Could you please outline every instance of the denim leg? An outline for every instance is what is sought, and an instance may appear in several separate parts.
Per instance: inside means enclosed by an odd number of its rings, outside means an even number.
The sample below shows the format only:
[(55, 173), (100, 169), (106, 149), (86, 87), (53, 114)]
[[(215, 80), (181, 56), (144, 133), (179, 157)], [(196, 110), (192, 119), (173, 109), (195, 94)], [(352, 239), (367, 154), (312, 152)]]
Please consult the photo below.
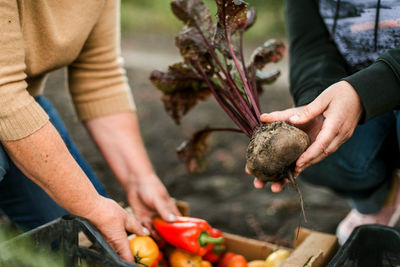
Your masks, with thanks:
[[(57, 204), (38, 186), (29, 179), (9, 160), (9, 167), (4, 177), (4, 180), (0, 182), (0, 207), (5, 214), (17, 225), (24, 230), (32, 229), (68, 213), (68, 212)], [(82, 157), (70, 137), (59, 116), (48, 100), (41, 96), (36, 99), (36, 100), (48, 114), (51, 122), (59, 132), (71, 154), (87, 175), (96, 189), (101, 195), (106, 196), (105, 190), (88, 164)]]
[(3, 180), (4, 176), (6, 173), (9, 167), (9, 161), (7, 156), (0, 143), (0, 183)]
[(396, 117), (392, 112), (388, 112), (362, 125), (357, 126), (352, 137), (335, 152), (322, 161), (309, 167), (299, 176), (306, 181), (316, 185), (325, 186), (331, 189), (340, 195), (348, 199), (352, 207), (365, 214), (375, 213), (380, 210), (386, 198), (390, 185), (390, 180), (392, 172), (394, 168), (394, 162), (398, 159), (399, 151), (398, 153), (396, 130)]

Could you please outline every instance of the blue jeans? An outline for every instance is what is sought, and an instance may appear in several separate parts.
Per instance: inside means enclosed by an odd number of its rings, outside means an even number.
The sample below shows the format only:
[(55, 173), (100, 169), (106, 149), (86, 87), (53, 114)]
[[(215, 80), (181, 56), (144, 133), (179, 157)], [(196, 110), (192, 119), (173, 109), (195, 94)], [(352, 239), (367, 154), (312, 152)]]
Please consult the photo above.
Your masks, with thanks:
[[(8, 157), (0, 144), (0, 208), (3, 214), (7, 215), (11, 221), (24, 230), (29, 230), (69, 213), (53, 201), (43, 190), (24, 175)], [(96, 189), (101, 195), (106, 196), (105, 190), (88, 164), (80, 154), (76, 146), (70, 137), (58, 113), (49, 101), (44, 96), (40, 96), (35, 99), (48, 114), (51, 122), (58, 131), (65, 143), (71, 154), (89, 178)]]
[(352, 208), (357, 209), (360, 213), (367, 214), (375, 213), (380, 210), (387, 196), (390, 186), (392, 171), (398, 166), (399, 160), (399, 153), (398, 140), (400, 140), (400, 117), (396, 111), (386, 113), (361, 125), (357, 126), (352, 137), (335, 152), (322, 161), (306, 169), (300, 176), (300, 178), (315, 185), (328, 187), (338, 194), (348, 199)]

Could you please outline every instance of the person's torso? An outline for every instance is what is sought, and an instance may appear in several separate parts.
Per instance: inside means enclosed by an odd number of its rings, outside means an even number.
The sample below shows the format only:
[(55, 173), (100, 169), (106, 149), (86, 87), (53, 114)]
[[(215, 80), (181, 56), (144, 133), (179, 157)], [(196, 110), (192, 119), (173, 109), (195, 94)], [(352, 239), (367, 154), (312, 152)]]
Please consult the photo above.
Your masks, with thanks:
[(384, 52), (400, 46), (400, 0), (348, 0), (344, 1), (338, 0), (319, 0), (319, 7), (320, 13), (330, 33), (340, 52), (344, 57), (348, 63), (352, 71), (356, 71), (366, 67), (375, 61)]
[[(28, 78), (28, 90), (30, 86), (37, 87), (38, 80), (47, 73), (53, 70), (66, 66), (74, 61), (78, 56), (89, 35), (97, 21), (102, 11), (105, 0), (33, 0), (18, 0), (20, 22), (25, 52), (26, 73)], [(29, 80), (33, 80), (30, 85)]]

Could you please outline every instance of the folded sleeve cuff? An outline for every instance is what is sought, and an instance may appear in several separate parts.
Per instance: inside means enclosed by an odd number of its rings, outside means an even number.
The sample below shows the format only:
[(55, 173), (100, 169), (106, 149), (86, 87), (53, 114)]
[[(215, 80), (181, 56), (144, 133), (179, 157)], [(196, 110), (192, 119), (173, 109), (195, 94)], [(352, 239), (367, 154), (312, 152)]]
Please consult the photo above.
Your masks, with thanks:
[(47, 114), (32, 97), (28, 104), (21, 107), (6, 114), (0, 115), (0, 141), (12, 141), (22, 139), (32, 134), (44, 126), (49, 120), (49, 118)]
[(118, 113), (134, 111), (136, 110), (135, 104), (132, 95), (130, 91), (126, 91), (122, 92), (115, 94), (105, 97), (100, 97), (96, 99), (92, 99), (89, 101), (82, 101), (84, 102), (76, 101), (75, 104), (77, 114), (79, 119), (83, 121), (105, 116)]
[(362, 123), (393, 109), (399, 105), (400, 101), (400, 84), (398, 79), (389, 64), (388, 64), (383, 60), (379, 60), (367, 68), (360, 71), (348, 77), (343, 79), (351, 84), (360, 96), (364, 109), (364, 114)]

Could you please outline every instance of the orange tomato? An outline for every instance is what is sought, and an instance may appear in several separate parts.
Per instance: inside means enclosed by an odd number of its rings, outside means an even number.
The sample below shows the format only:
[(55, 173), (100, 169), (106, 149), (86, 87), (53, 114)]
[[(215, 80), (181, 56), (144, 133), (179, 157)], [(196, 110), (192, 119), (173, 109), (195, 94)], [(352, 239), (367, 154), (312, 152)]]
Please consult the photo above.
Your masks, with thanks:
[(136, 263), (147, 267), (152, 266), (157, 259), (159, 255), (159, 249), (157, 245), (153, 239), (151, 237), (147, 236), (135, 236), (133, 235), (129, 237), (128, 236), (130, 248), (133, 255)]
[(227, 267), (247, 267), (247, 262), (243, 255), (236, 254), (238, 255), (234, 255), (229, 262), (228, 261)]
[(218, 267), (226, 267), (226, 266), (231, 259), (231, 258), (236, 254), (231, 252), (228, 252), (224, 253), (218, 263)]
[(152, 267), (158, 267), (163, 265), (164, 257), (162, 251), (161, 252), (160, 250), (157, 258), (153, 263), (151, 266)]
[(201, 256), (198, 256), (184, 251), (179, 249), (174, 249), (171, 253), (169, 257), (170, 266), (173, 267), (202, 267), (202, 260)]
[(246, 259), (242, 255), (230, 252), (228, 252), (224, 254), (218, 265), (218, 267), (247, 267), (247, 263)]
[(212, 267), (213, 266), (211, 262), (210, 261), (202, 260), (201, 265), (203, 267)]

